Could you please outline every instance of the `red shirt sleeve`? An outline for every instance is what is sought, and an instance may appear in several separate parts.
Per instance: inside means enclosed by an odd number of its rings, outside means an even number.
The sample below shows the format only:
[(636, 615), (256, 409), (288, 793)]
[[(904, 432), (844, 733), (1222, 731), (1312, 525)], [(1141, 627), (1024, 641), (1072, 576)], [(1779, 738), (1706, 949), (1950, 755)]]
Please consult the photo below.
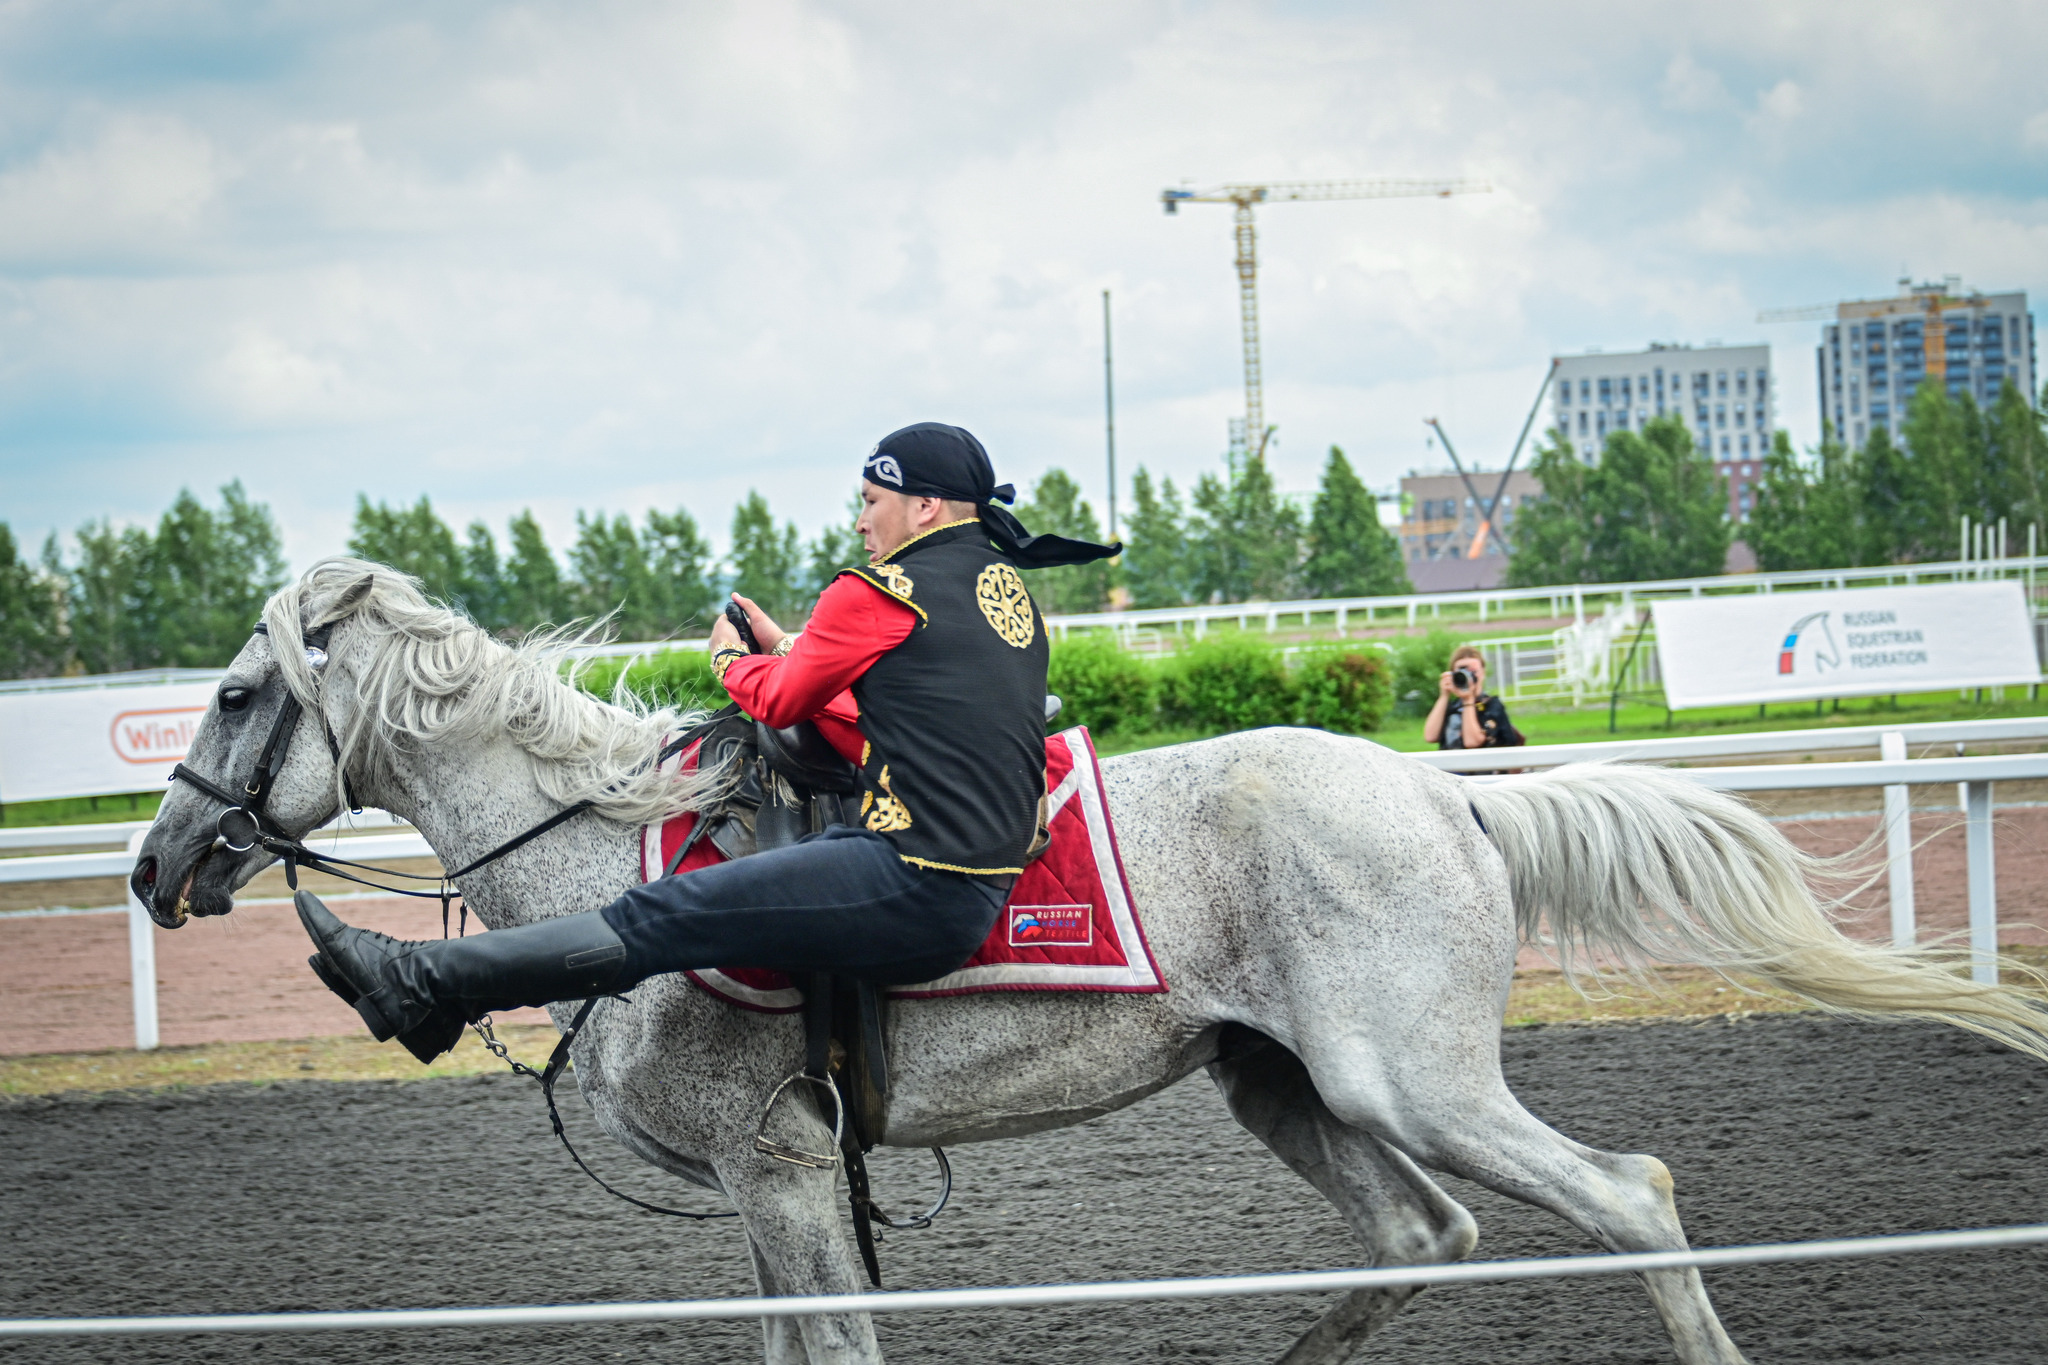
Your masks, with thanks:
[(849, 741), (858, 753), (857, 731), (851, 729), (859, 713), (847, 689), (883, 655), (903, 641), (917, 624), (913, 610), (855, 576), (840, 576), (821, 595), (800, 638), (787, 656), (751, 655), (734, 661), (725, 674), (724, 687), (748, 715), (779, 729), (806, 720), (820, 720), (823, 733), (843, 754)]

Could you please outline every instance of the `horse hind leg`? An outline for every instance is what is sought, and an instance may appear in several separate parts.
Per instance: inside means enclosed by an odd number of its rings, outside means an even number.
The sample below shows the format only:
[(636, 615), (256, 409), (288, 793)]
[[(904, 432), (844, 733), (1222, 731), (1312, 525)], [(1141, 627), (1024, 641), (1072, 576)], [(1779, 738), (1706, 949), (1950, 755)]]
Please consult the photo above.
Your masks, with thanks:
[[(1300, 1060), (1277, 1044), (1268, 1044), (1254, 1053), (1211, 1064), (1209, 1071), (1236, 1120), (1332, 1202), (1367, 1249), (1369, 1265), (1432, 1264), (1462, 1259), (1476, 1244), (1477, 1230), (1472, 1216), (1402, 1154), (1367, 1132), (1344, 1124), (1324, 1105)], [(1279, 1365), (1337, 1365), (1351, 1357), (1368, 1336), (1389, 1321), (1420, 1291), (1415, 1288), (1357, 1289), (1346, 1294), (1280, 1358)]]
[[(1309, 1048), (1309, 1070), (1320, 1093), (1338, 1116), (1369, 1130), (1428, 1167), (1462, 1176), (1503, 1194), (1556, 1213), (1616, 1253), (1687, 1249), (1688, 1243), (1675, 1206), (1669, 1170), (1653, 1156), (1606, 1153), (1572, 1141), (1527, 1113), (1497, 1073), (1484, 1079), (1429, 1065), (1423, 1057), (1396, 1059), (1340, 1045), (1323, 1055)], [(1696, 1270), (1667, 1270), (1639, 1275), (1684, 1365), (1743, 1365), (1744, 1357), (1724, 1331)]]

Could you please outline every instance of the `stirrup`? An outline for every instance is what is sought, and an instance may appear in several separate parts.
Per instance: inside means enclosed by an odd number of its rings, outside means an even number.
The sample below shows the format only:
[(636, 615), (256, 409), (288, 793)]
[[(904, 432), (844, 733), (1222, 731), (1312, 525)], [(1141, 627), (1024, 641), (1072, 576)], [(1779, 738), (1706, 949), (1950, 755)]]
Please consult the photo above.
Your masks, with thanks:
[[(828, 1079), (797, 1071), (781, 1082), (771, 1094), (758, 1123), (754, 1137), (755, 1149), (776, 1159), (811, 1169), (832, 1169), (840, 1160), (839, 1149), (844, 1130), (845, 1110), (836, 1086)], [(776, 1105), (789, 1087), (800, 1081), (821, 1089), (832, 1097), (834, 1113), (831, 1151), (826, 1154), (809, 1153), (767, 1137), (766, 1129)]]

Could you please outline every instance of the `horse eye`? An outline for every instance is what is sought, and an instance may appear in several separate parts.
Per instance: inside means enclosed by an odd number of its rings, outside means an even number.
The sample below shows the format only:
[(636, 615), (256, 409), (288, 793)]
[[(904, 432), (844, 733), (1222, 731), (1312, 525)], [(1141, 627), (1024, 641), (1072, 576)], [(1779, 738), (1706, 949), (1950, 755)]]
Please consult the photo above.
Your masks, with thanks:
[(254, 694), (250, 689), (235, 687), (223, 689), (219, 694), (219, 699), (222, 709), (228, 711), (237, 711), (247, 708)]

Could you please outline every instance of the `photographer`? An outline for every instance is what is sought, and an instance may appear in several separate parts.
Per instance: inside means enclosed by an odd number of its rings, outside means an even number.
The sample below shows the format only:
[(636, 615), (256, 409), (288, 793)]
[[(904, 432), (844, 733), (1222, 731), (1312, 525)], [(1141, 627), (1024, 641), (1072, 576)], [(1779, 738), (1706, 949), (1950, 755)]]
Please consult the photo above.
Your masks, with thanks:
[(1445, 749), (1520, 746), (1527, 742), (1512, 724), (1501, 699), (1483, 692), (1486, 669), (1478, 648), (1466, 644), (1453, 651), (1450, 670), (1440, 675), (1440, 695), (1425, 721), (1422, 738)]

